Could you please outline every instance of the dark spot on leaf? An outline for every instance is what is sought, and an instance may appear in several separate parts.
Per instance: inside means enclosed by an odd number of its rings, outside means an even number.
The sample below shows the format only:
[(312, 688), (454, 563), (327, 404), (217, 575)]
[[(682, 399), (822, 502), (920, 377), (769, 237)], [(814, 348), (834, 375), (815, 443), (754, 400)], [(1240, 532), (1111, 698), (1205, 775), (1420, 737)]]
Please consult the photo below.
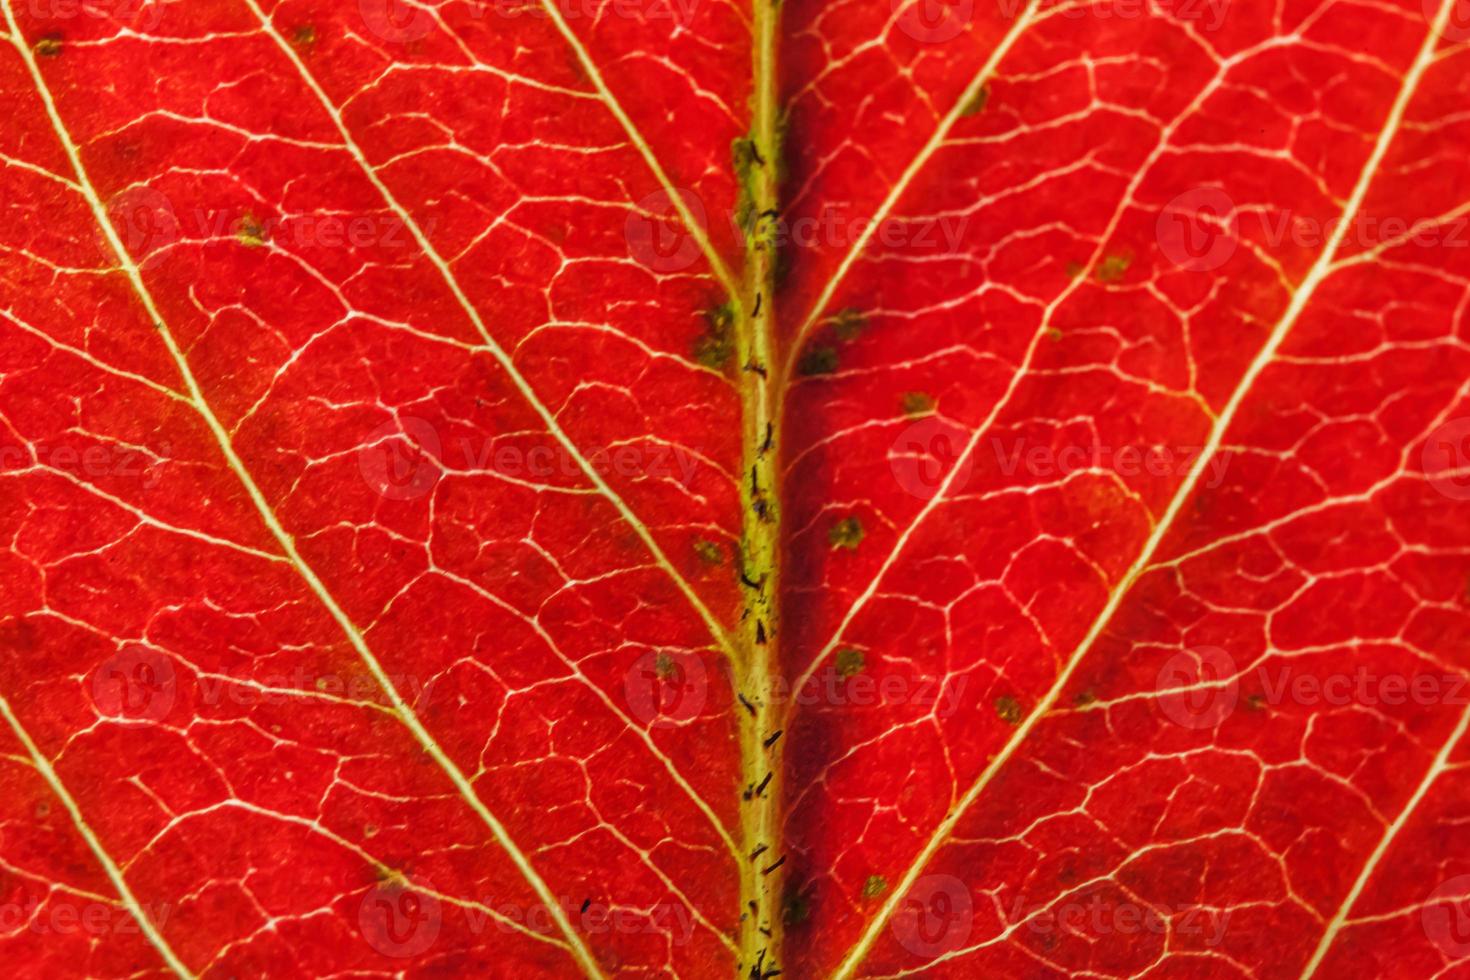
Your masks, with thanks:
[(1081, 275), (1085, 269), (1084, 263), (1074, 260), (1070, 260), (1065, 267), (1065, 274), (1070, 279), (1075, 279)]
[(824, 346), (814, 348), (807, 352), (800, 362), (799, 371), (802, 375), (809, 376), (831, 374), (838, 368), (838, 355), (835, 348)]
[(901, 399), (901, 404), (904, 414), (913, 417), (926, 416), (934, 410), (936, 402), (932, 396), (923, 392), (905, 392)]
[(1089, 689), (1078, 692), (1074, 698), (1074, 703), (1079, 707), (1085, 707), (1094, 703), (1098, 700), (1096, 694)]
[(54, 58), (61, 54), (63, 45), (61, 36), (57, 34), (48, 34), (40, 39), (34, 46), (35, 53), (41, 57)]
[(856, 339), (863, 331), (868, 323), (865, 317), (855, 309), (848, 308), (839, 312), (833, 320), (834, 331), (839, 339), (845, 342), (850, 342)]
[(1246, 705), (1251, 711), (1263, 712), (1267, 710), (1267, 703), (1264, 697), (1259, 694), (1253, 694), (1246, 698)]
[(850, 648), (843, 648), (837, 652), (835, 667), (838, 674), (845, 679), (865, 670), (865, 657), (861, 651)]
[(1096, 273), (1097, 279), (1104, 283), (1111, 283), (1121, 281), (1133, 261), (1131, 256), (1120, 254), (1106, 257), (1098, 266)]
[(994, 708), (999, 718), (1006, 723), (1012, 725), (1018, 724), (1023, 716), (1023, 710), (1019, 700), (1009, 696), (1001, 696), (994, 701)]
[(309, 47), (314, 44), (317, 38), (316, 30), (314, 26), (309, 24), (304, 24), (297, 27), (293, 32), (291, 38), (291, 43), (298, 47)]
[(1064, 334), (1059, 328), (1051, 327), (1046, 330), (1046, 335), (1049, 340), (1053, 342), (1057, 342), (1063, 339)]
[(707, 311), (705, 315), (706, 331), (696, 338), (693, 347), (693, 355), (697, 362), (706, 367), (717, 369), (723, 368), (733, 355), (735, 346), (734, 331), (735, 312), (732, 304), (726, 303)]
[(842, 519), (832, 526), (829, 532), (829, 543), (833, 549), (841, 549), (856, 550), (864, 536), (864, 532), (860, 521), (855, 517), (850, 516)]
[(783, 922), (789, 926), (799, 925), (807, 921), (810, 915), (810, 901), (806, 896), (798, 894), (791, 894), (786, 897), (783, 909)]
[(266, 241), (266, 233), (264, 227), (247, 211), (236, 224), (235, 234), (238, 241), (248, 247), (263, 247)]
[(660, 653), (655, 658), (654, 665), (655, 671), (661, 679), (667, 680), (674, 676), (675, 672), (675, 665), (672, 657), (664, 653)]
[(866, 880), (862, 889), (862, 896), (866, 899), (870, 899), (875, 898), (881, 895), (887, 890), (888, 884), (886, 878), (880, 875), (870, 875)]
[(724, 552), (717, 543), (706, 539), (698, 539), (694, 545), (694, 551), (700, 560), (711, 565), (721, 565), (724, 560)]
[(34, 809), (36, 819), (44, 819), (49, 816), (51, 809), (50, 802), (42, 801), (37, 803)]

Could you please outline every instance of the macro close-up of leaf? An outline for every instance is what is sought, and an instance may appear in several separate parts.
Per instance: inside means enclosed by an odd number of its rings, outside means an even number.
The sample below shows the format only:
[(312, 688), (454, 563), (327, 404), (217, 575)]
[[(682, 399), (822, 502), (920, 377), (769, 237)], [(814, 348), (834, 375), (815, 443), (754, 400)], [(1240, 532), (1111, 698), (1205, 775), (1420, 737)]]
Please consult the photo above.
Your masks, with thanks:
[(924, 978), (1470, 979), (1470, 3), (1438, 0), (0, 0), (0, 970), (10, 978)]

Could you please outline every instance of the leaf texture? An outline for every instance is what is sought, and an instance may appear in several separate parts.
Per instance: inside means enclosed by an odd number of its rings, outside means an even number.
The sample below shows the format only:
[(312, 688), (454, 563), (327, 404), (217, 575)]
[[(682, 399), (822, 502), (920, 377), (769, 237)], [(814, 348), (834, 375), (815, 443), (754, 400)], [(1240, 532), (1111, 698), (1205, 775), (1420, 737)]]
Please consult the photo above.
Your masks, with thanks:
[(1454, 977), (1470, 963), (1470, 681), (1470, 355), (1465, 338), (1470, 266), (1470, 30), (1455, 2), (711, 2), (2, 1), (0, 191), (0, 949), (17, 977), (638, 976), (709, 977)]

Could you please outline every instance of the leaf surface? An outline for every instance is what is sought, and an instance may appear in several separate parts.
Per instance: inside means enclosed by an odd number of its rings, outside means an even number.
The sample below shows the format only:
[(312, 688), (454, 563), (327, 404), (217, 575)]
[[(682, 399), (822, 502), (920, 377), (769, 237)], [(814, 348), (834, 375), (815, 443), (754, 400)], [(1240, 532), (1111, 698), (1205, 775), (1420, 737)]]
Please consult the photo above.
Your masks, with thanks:
[(717, 3), (25, 3), (3, 0), (0, 230), (0, 739), (0, 946), (22, 976), (455, 976), (1411, 977), (1456, 975), (1470, 956), (1467, 790), (1470, 412), (1467, 56), (1462, 12), (1445, 3)]

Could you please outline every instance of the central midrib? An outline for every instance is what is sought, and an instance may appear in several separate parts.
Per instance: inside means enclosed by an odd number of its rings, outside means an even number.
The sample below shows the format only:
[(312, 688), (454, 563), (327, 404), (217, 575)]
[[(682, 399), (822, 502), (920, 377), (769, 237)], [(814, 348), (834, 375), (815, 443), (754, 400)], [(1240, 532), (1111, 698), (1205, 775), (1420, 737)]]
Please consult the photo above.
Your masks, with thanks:
[(739, 386), (742, 410), (742, 528), (740, 577), (745, 600), (738, 636), (742, 662), (734, 666), (740, 699), (733, 707), (740, 729), (742, 789), (740, 831), (744, 851), (740, 871), (739, 976), (760, 980), (780, 970), (783, 937), (782, 908), (785, 851), (781, 833), (784, 756), (775, 681), (780, 675), (779, 646), (783, 627), (780, 621), (781, 521), (780, 443), (783, 373), (774, 349), (776, 255), (776, 233), (782, 153), (777, 62), (780, 10), (778, 0), (753, 0), (752, 121), (740, 174), (752, 213), (745, 239), (745, 261), (740, 296), (736, 296)]

